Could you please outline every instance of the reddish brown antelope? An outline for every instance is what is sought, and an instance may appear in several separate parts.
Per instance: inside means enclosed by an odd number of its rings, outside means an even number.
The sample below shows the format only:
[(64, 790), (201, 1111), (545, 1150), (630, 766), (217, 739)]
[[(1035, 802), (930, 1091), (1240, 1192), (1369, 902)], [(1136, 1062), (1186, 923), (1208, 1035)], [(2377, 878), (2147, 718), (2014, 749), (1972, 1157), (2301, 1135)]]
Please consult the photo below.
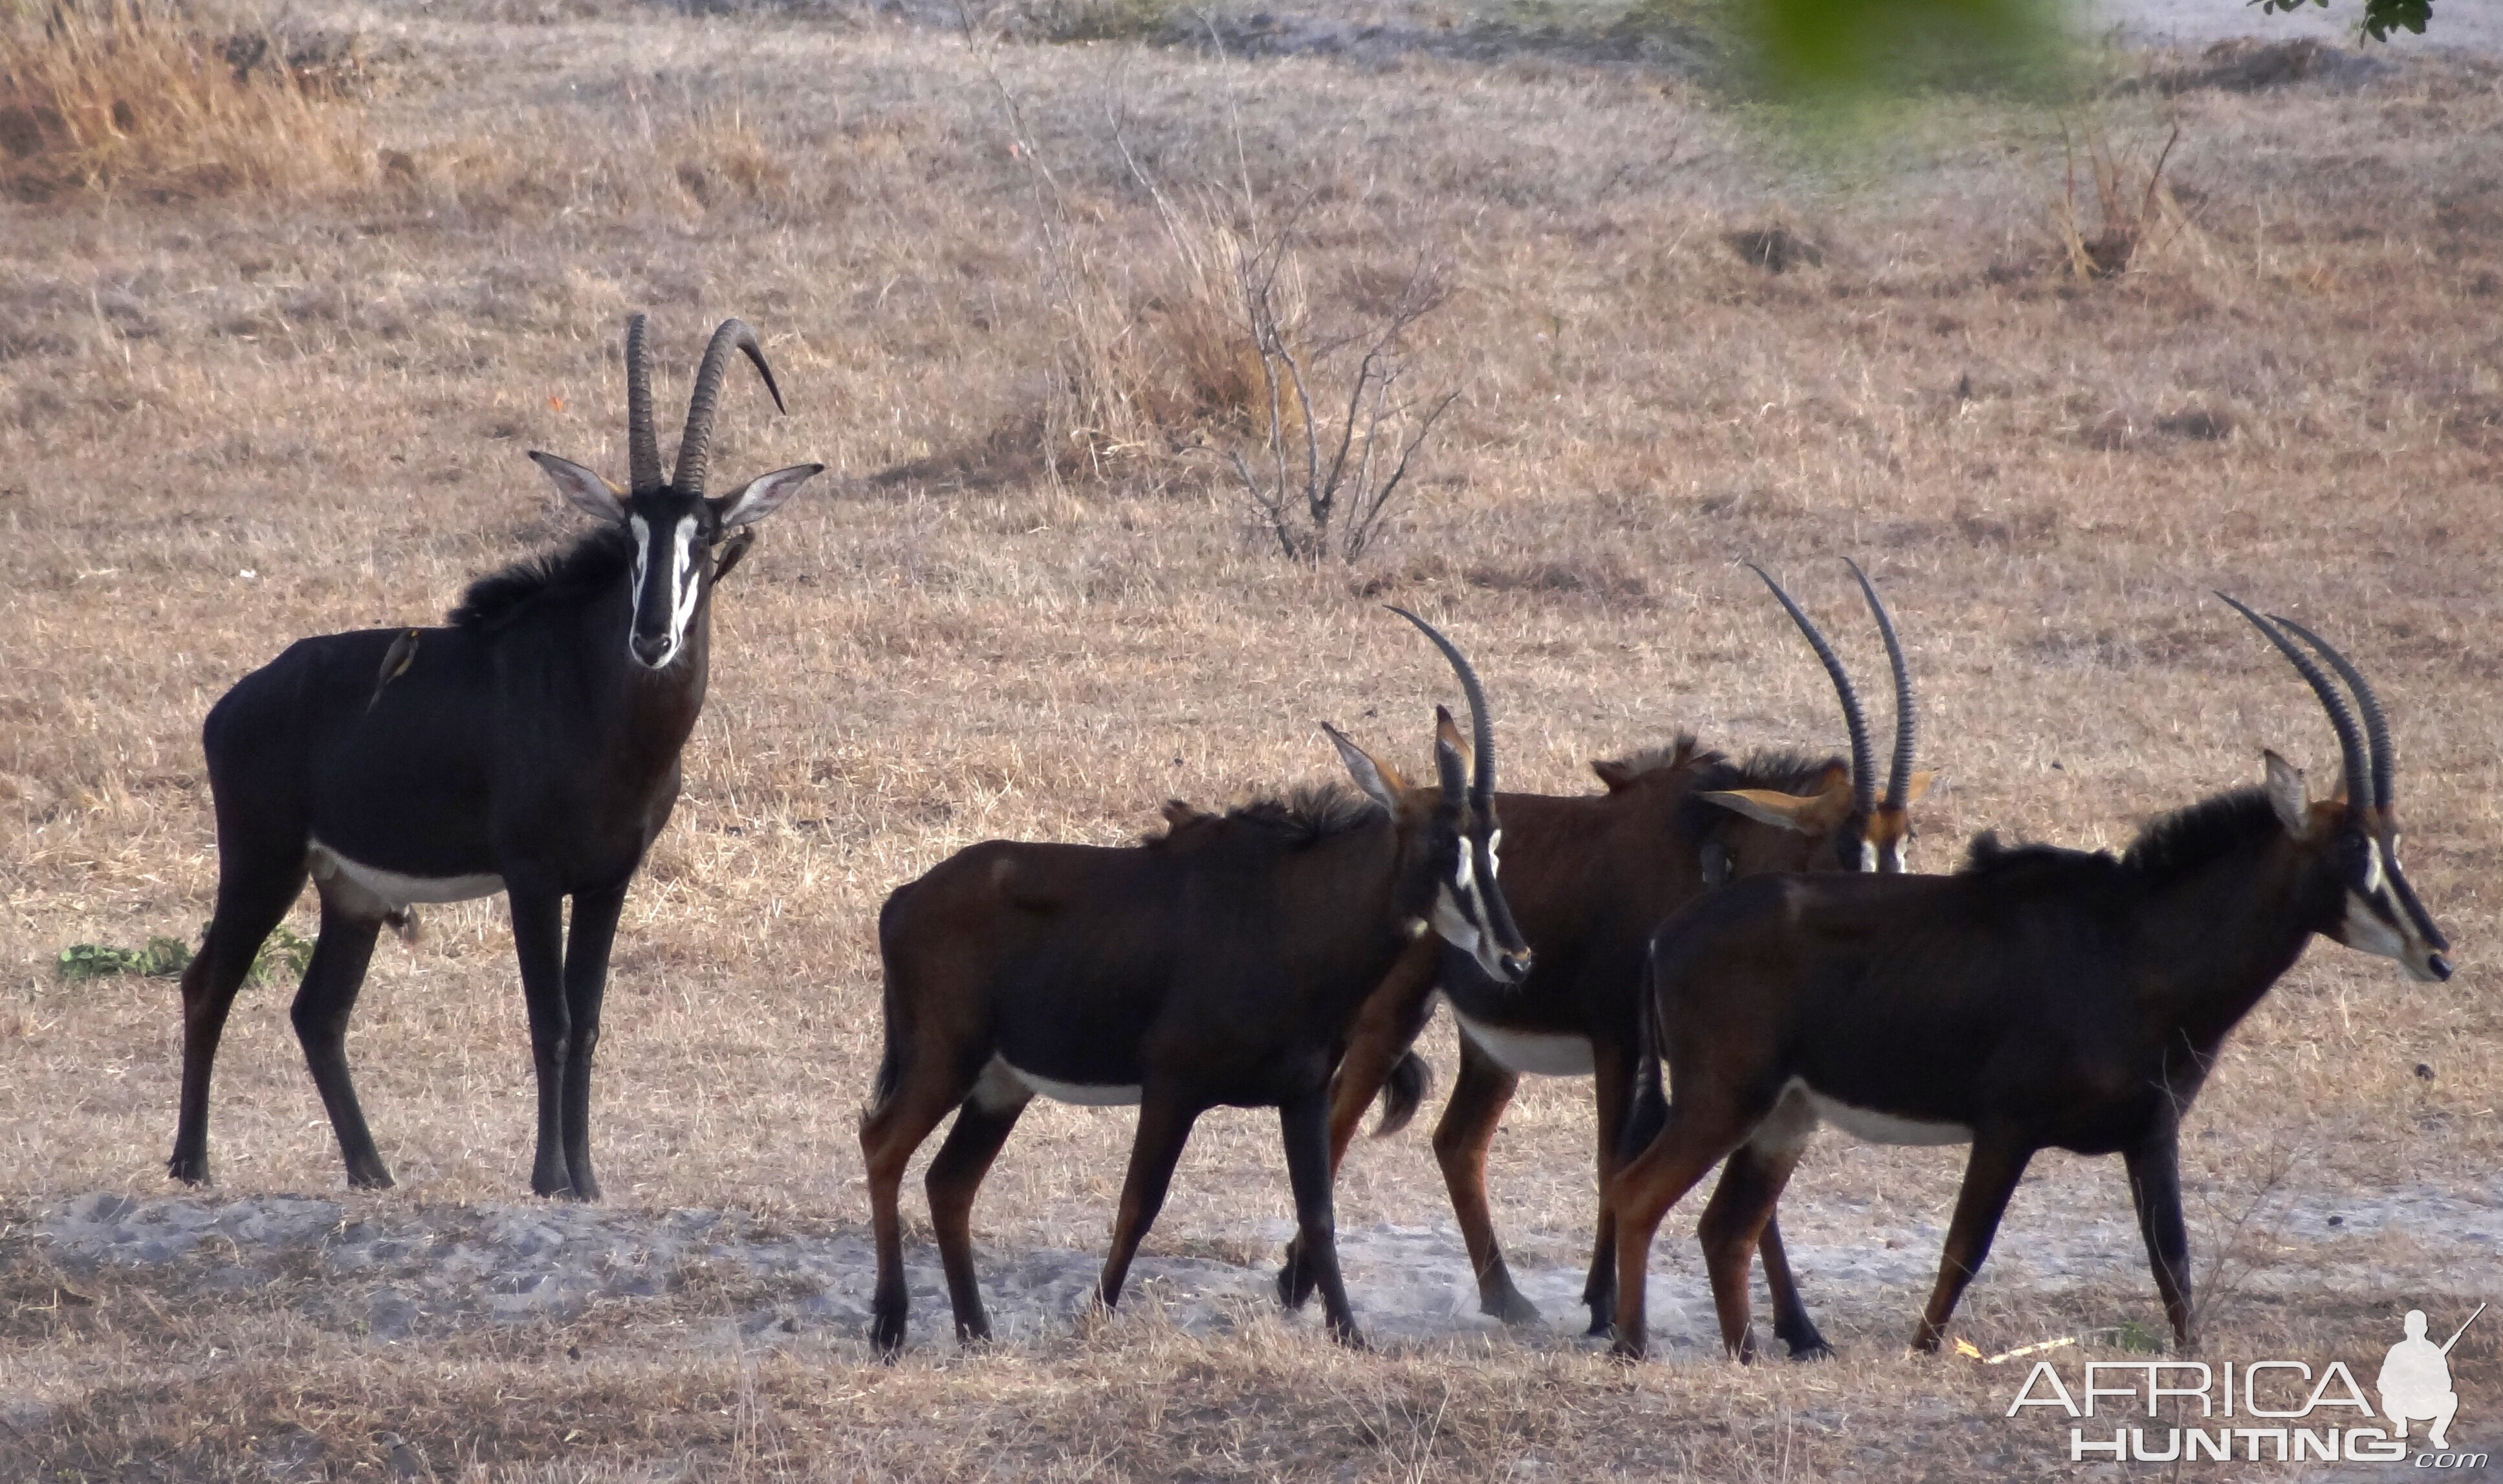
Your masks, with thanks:
[[(1509, 867), (1505, 887), (1537, 965), (1518, 988), (1489, 981), (1463, 954), (1444, 953), (1434, 976), (1400, 975), (1367, 1001), (1332, 1087), (1331, 1144), (1334, 1172), (1376, 1093), (1386, 1108), (1377, 1135), (1404, 1126), (1424, 1087), (1423, 1065), (1408, 1050), (1442, 994), (1460, 1024), (1458, 1076), (1432, 1141), (1481, 1292), (1481, 1311), (1512, 1324), (1537, 1323), (1539, 1312), (1514, 1284), (1493, 1228), (1486, 1183), (1487, 1153), (1523, 1074), (1594, 1078), (1599, 1186), (1615, 1171), (1628, 1114), (1648, 1072), (1636, 1059), (1645, 955), (1653, 929), (1673, 911), (1723, 880), (1769, 872), (1903, 869), (1908, 807), (1925, 792), (1930, 776), (1914, 773), (1915, 700), (1894, 622), (1867, 576), (1851, 564), (1890, 655), (1897, 726), (1885, 794), (1878, 796), (1869, 726), (1852, 681), (1823, 633), (1768, 573), (1754, 568), (1812, 646), (1839, 697), (1852, 751), (1849, 760), (1766, 752), (1736, 763), (1682, 735), (1670, 748), (1593, 765), (1608, 792), (1595, 796), (1499, 795)], [(1775, 1225), (1768, 1225), (1762, 1245), (1779, 1333), (1799, 1356), (1830, 1353), (1796, 1294)], [(1614, 1318), (1614, 1227), (1601, 1209), (1585, 1295), (1592, 1334), (1605, 1334)], [(1282, 1301), (1299, 1306), (1312, 1286), (1291, 1245), (1278, 1283)]]
[(673, 479), (662, 479), (640, 314), (627, 331), (631, 488), (622, 494), (590, 469), (540, 452), (531, 455), (566, 499), (603, 523), (570, 549), (477, 581), (443, 628), (372, 630), (302, 639), (240, 681), (211, 709), (202, 731), (221, 850), (216, 910), (202, 949), (184, 975), (184, 1073), (171, 1176), (205, 1183), (210, 1073), (227, 1013), (260, 945), (312, 877), (321, 899), (321, 932), (291, 1015), (356, 1187), (392, 1185), (352, 1088), (343, 1037), (382, 924), (413, 932), (415, 905), (508, 894), (531, 1038), (539, 1102), (533, 1191), (597, 1199), (588, 1143), (589, 1088), (610, 945), (629, 883), (679, 793), (679, 755), (705, 697), (710, 591), (753, 537), (744, 528), (774, 510), (823, 467), (812, 463), (770, 472), (722, 497), (704, 494), (717, 397), (734, 350), (744, 353), (781, 402), (759, 343), (743, 322), (724, 321), (710, 341), (697, 377)]
[(957, 1117), (925, 1180), (960, 1342), (990, 1335), (973, 1263), (969, 1218), (978, 1184), (1035, 1092), (1080, 1105), (1138, 1104), (1138, 1128), (1097, 1297), (1110, 1308), (1161, 1202), (1194, 1120), (1211, 1106), (1278, 1107), (1297, 1219), (1337, 1338), (1361, 1343), (1336, 1264), (1326, 1126), (1328, 1080), (1358, 1002), (1430, 931), (1500, 982), (1518, 982), (1530, 961), (1496, 882), (1492, 728), (1480, 682), (1459, 650), (1430, 626), (1403, 611), (1449, 657), (1470, 701), (1473, 743), (1437, 712), (1438, 789), (1417, 791), (1332, 728), (1328, 733), (1363, 796), (1320, 789), (1215, 815), (1168, 806), (1169, 831), (1134, 848), (990, 842), (961, 850), (890, 896), (880, 915), (886, 1049), (862, 1128), (878, 1268), (872, 1338), (888, 1355), (902, 1346), (908, 1314), (897, 1191), (908, 1159), (950, 1109)]
[[(2293, 664), (2318, 697), (2341, 742), (2345, 786), (2331, 799), (2311, 801), (2300, 772), (2269, 752), (2264, 786), (2231, 791), (2153, 821), (2122, 856), (1976, 841), (1967, 867), (1948, 877), (1777, 877), (1734, 884), (1665, 923), (1652, 945), (1649, 1034), (1665, 1053), (1673, 1096), (1659, 1135), (1621, 1170), (1606, 1194), (1621, 1225), (1617, 1352), (1639, 1357), (1645, 1345), (1644, 1286), (1650, 1241), (1666, 1210), (1726, 1156), (1732, 1158), (1699, 1229), (1725, 1342), (1734, 1357), (1750, 1356), (1747, 1257), (1808, 1136), (1822, 1119), (1873, 1142), (1972, 1145), (1936, 1285), (1911, 1344), (1934, 1351), (1961, 1294), (1982, 1263), (2009, 1197), (2034, 1153), (2044, 1148), (2123, 1156), (2154, 1276), (2177, 1342), (2191, 1344), (2191, 1282), (2177, 1181), (2177, 1130), (2225, 1037), (2317, 935), (2394, 959), (2420, 982), (2448, 979), (2447, 942), (2401, 874), (2393, 802), (2394, 759), (2381, 707), (2364, 677), (2327, 643), (2288, 620), (2270, 621), (2226, 597)], [(2346, 699), (2286, 631), (2313, 646), (2347, 681), (2365, 719), (2362, 738)]]

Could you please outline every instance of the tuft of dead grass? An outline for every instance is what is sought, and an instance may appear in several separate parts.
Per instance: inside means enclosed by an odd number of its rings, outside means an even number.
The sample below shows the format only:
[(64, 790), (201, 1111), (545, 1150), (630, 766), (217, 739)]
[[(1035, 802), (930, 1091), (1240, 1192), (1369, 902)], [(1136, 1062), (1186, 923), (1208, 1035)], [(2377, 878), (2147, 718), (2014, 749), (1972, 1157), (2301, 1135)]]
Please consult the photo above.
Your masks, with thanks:
[[(2065, 190), (2053, 210), (2053, 227), (2068, 265), (2077, 278), (2089, 280), (2118, 276), (2154, 259), (2191, 230), (2188, 218), (2165, 181), (2166, 168), (2181, 137), (2177, 123), (2149, 160), (2144, 152), (2116, 141), (2110, 132), (2090, 121), (2073, 135), (2064, 129), (2063, 142), (2067, 164)], [(2081, 164), (2085, 173), (2087, 200), (2081, 198), (2078, 177)]]
[(296, 66), (265, 33), (218, 26), (170, 0), (9, 0), (0, 7), (0, 192), (34, 201), (79, 192), (124, 193), (158, 200), (191, 199), (248, 190), (304, 190), (362, 175), (366, 156), (354, 115), (343, 96), (362, 79), (362, 62), (352, 52), (326, 50)]

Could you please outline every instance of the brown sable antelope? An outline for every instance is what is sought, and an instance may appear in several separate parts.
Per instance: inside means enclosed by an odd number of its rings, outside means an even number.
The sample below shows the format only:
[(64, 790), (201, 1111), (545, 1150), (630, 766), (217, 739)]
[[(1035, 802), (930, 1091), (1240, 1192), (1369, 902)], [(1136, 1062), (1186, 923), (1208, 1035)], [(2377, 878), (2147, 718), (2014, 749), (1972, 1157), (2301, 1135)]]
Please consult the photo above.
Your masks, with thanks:
[[(1378, 1135), (1402, 1127), (1424, 1089), (1424, 1068), (1408, 1049), (1431, 1014), (1438, 989), (1459, 1022), (1460, 1071), (1432, 1140), (1481, 1291), (1481, 1311), (1516, 1325), (1541, 1317), (1511, 1278), (1494, 1231), (1486, 1185), (1487, 1152), (1523, 1074), (1594, 1078), (1599, 1185), (1615, 1171), (1632, 1109), (1642, 1137), (1659, 1113), (1658, 1064), (1638, 1057), (1644, 962), (1652, 932), (1666, 915), (1723, 880), (1776, 871), (1902, 871), (1909, 806), (1925, 792), (1930, 775), (1914, 772), (1915, 695), (1892, 617), (1864, 572), (1852, 566), (1887, 647), (1895, 686), (1896, 733), (1884, 796), (1878, 795), (1869, 726), (1850, 678), (1825, 636), (1770, 575), (1755, 568), (1813, 648), (1838, 694), (1852, 748), (1849, 760), (1770, 751), (1738, 763), (1682, 737), (1668, 749), (1593, 765), (1608, 792), (1594, 796), (1501, 795), (1507, 894), (1537, 963), (1518, 988), (1489, 980), (1464, 955), (1443, 952), (1429, 974), (1402, 973), (1366, 1003), (1334, 1084), (1331, 1127), (1334, 1171), (1377, 1092), (1386, 1106)], [(1800, 1357), (1830, 1353), (1797, 1296), (1775, 1224), (1762, 1244), (1780, 1334)], [(1592, 1334), (1606, 1334), (1615, 1310), (1614, 1225), (1602, 1206), (1586, 1291)], [(1298, 1306), (1312, 1287), (1292, 1246), (1278, 1280), (1282, 1301)]]
[[(2317, 695), (2340, 741), (2345, 786), (2329, 800), (2310, 800), (2302, 774), (2271, 751), (2262, 786), (2227, 792), (2153, 821), (2121, 856), (1975, 840), (1968, 865), (1954, 876), (1768, 878), (1733, 884), (1664, 924), (1653, 944), (1650, 1035), (1665, 1051), (1672, 1097), (1660, 1134), (1619, 1171), (1606, 1195), (1621, 1225), (1617, 1352), (1637, 1358), (1645, 1347), (1644, 1286), (1650, 1242), (1666, 1210), (1727, 1155), (1733, 1159), (1702, 1219), (1700, 1234), (1726, 1346), (1740, 1360), (1750, 1356), (1747, 1257), (1807, 1138), (1822, 1119), (1872, 1142), (1972, 1146), (1935, 1289), (1911, 1343), (1935, 1351), (1960, 1294), (1982, 1264), (2010, 1194), (2036, 1151), (2123, 1156), (2153, 1273), (2177, 1342), (2191, 1344), (2191, 1282), (2177, 1181), (2177, 1131), (2225, 1037), (2317, 935), (2397, 960), (2417, 981), (2448, 979), (2447, 942), (2401, 874), (2393, 802), (2394, 758), (2380, 704), (2356, 668), (2308, 630), (2225, 599), (2289, 659)], [(2287, 634), (2315, 648), (2351, 687), (2364, 727), (2333, 683)]]
[(1362, 795), (1318, 789), (1216, 815), (1168, 805), (1168, 832), (1131, 848), (988, 841), (956, 853), (892, 894), (879, 915), (886, 1049), (861, 1126), (878, 1256), (872, 1340), (890, 1356), (903, 1345), (908, 1316), (897, 1191), (908, 1159), (950, 1109), (957, 1116), (925, 1180), (960, 1342), (990, 1337), (974, 1265), (968, 1221), (977, 1186), (1035, 1093), (1076, 1104), (1140, 1106), (1137, 1131), (1097, 1297), (1114, 1305), (1137, 1247), (1155, 1218), (1194, 1120), (1213, 1106), (1278, 1107), (1298, 1224), (1337, 1339), (1360, 1344), (1335, 1259), (1327, 1128), (1327, 1086), (1350, 1021), (1363, 998), (1429, 931), (1499, 982), (1518, 982), (1530, 961), (1496, 882), (1493, 734), (1481, 684), (1460, 651), (1424, 621), (1397, 609), (1434, 641), (1456, 668), (1471, 707), (1473, 744), (1437, 711), (1437, 789), (1416, 790), (1336, 730), (1325, 728)]
[(681, 750), (705, 698), (710, 592), (753, 538), (747, 527), (781, 505), (823, 466), (811, 463), (770, 472), (723, 496), (704, 493), (715, 408), (733, 351), (744, 353), (781, 402), (754, 331), (736, 319), (719, 326), (701, 363), (672, 478), (664, 481), (654, 431), (642, 315), (627, 328), (631, 488), (620, 493), (594, 471), (542, 452), (531, 454), (566, 498), (602, 523), (571, 548), (476, 581), (442, 628), (374, 630), (305, 638), (242, 679), (211, 710), (202, 731), (221, 852), (216, 907), (203, 949), (184, 975), (184, 1071), (172, 1177), (205, 1184), (210, 1072), (230, 1005), (260, 945), (312, 878), (321, 898), (321, 932), (291, 1015), (355, 1187), (392, 1185), (352, 1087), (343, 1037), (382, 924), (413, 934), (415, 905), (508, 894), (530, 1027), (539, 1104), (532, 1189), (541, 1194), (598, 1198), (588, 1143), (589, 1089), (610, 946), (628, 886), (679, 792)]

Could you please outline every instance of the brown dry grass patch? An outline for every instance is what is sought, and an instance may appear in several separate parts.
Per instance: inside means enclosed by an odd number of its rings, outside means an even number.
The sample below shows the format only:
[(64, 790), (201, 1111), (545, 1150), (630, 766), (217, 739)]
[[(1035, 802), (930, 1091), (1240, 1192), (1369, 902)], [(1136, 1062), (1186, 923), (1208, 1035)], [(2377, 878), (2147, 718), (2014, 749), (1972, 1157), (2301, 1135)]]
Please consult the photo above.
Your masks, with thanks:
[(213, 15), (163, 0), (12, 0), (0, 13), (0, 192), (39, 201), (73, 192), (119, 192), (154, 199), (188, 199), (246, 190), (314, 190), (362, 173), (366, 155), (341, 91), (358, 81), (357, 62), (332, 51), (295, 58), (264, 32), (216, 21)]

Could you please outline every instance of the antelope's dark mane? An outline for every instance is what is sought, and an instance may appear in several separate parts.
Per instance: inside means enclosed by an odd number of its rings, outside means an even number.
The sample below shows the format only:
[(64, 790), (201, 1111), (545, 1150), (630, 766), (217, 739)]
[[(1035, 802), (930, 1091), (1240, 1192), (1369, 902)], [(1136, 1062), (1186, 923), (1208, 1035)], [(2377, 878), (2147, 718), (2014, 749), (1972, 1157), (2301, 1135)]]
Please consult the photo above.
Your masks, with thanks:
[(2121, 865), (2150, 882), (2172, 881), (2205, 868), (2222, 856), (2283, 829), (2264, 789), (2255, 784), (2226, 792), (2151, 820), (2123, 854)]
[(472, 582), (446, 619), (450, 626), (490, 631), (510, 622), (538, 599), (588, 598), (606, 589), (632, 569), (634, 543), (623, 527), (611, 525), (590, 532), (568, 548), (528, 558)]
[(1694, 733), (1679, 732), (1667, 746), (1647, 748), (1619, 759), (1595, 761), (1592, 767), (1606, 781), (1613, 773), (1619, 779), (1629, 779), (1655, 772), (1667, 771), (1694, 764), (1718, 761), (1722, 755), (1702, 748)]
[(2119, 857), (2106, 851), (2088, 852), (2042, 845), (2004, 846), (1994, 832), (1983, 832), (1972, 839), (1967, 862), (1959, 874), (2000, 876), (2030, 869), (2092, 870), (2100, 878), (2146, 888), (2173, 883), (2282, 828), (2264, 790), (2254, 786), (2232, 790), (2160, 816), (2149, 822)]
[(1204, 843), (1211, 834), (1232, 825), (1275, 834), (1288, 848), (1298, 848), (1361, 828), (1384, 813), (1379, 803), (1337, 783), (1299, 785), (1283, 798), (1263, 797), (1233, 807), (1220, 815), (1175, 801), (1165, 807), (1167, 829), (1141, 842), (1149, 848), (1170, 848)]

